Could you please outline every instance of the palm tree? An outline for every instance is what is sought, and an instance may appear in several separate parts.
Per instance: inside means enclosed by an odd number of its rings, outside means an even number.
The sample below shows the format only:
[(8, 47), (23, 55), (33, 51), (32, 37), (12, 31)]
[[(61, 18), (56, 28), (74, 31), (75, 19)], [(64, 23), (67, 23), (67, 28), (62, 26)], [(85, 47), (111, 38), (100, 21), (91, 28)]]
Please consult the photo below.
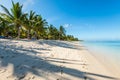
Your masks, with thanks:
[(9, 22), (5, 21), (1, 16), (0, 18), (0, 35), (7, 36), (9, 32), (10, 26)]
[(2, 18), (0, 16), (0, 35), (1, 35), (4, 33), (3, 28), (4, 30), (4, 26), (3, 22), (4, 22)]
[(9, 10), (7, 8), (2, 5), (0, 5), (3, 9), (5, 13), (1, 13), (2, 16), (4, 16), (4, 18), (8, 21), (12, 23), (14, 23), (14, 24), (16, 28), (18, 33), (17, 36), (18, 40), (20, 38), (20, 34), (21, 22), (22, 18), (26, 15), (22, 13), (22, 8), (23, 6), (18, 3), (20, 2), (14, 3), (12, 0), (12, 5), (11, 12), (9, 12)]
[(36, 39), (40, 38), (40, 34), (41, 36), (44, 32), (45, 34), (45, 27), (47, 23), (45, 19), (44, 21), (40, 15), (36, 15), (35, 18), (34, 22), (35, 20), (33, 28), (35, 37)]
[(31, 11), (30, 12), (28, 16), (28, 14), (24, 17), (22, 21), (23, 21), (22, 24), (26, 29), (27, 31), (27, 38), (30, 39), (31, 38), (30, 33), (31, 35), (31, 29), (33, 28), (35, 21), (34, 22), (35, 18), (35, 15), (36, 17), (35, 12)]
[(55, 40), (59, 39), (59, 32), (57, 28), (52, 25), (51, 24), (48, 28), (49, 30), (48, 34), (48, 38), (51, 39)]
[(47, 38), (47, 31), (48, 23), (44, 18), (41, 22), (40, 26), (38, 26), (42, 28), (39, 29), (39, 32), (40, 38), (45, 39)]
[(64, 27), (62, 26), (60, 26), (59, 31), (59, 38), (60, 40), (64, 38), (65, 34), (65, 32), (66, 32)]

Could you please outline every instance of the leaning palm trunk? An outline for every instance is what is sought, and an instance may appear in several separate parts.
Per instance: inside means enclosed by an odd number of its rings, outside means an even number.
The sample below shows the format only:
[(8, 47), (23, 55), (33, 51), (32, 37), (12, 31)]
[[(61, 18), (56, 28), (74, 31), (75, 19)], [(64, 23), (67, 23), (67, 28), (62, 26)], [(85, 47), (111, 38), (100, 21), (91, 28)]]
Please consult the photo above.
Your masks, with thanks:
[(4, 13), (2, 14), (4, 18), (6, 18), (7, 21), (13, 23), (15, 23), (15, 26), (17, 30), (18, 34), (17, 35), (17, 39), (21, 38), (20, 37), (20, 30), (21, 26), (20, 28), (21, 24), (22, 23), (20, 23), (22, 18), (26, 15), (24, 14), (23, 16), (22, 9), (23, 6), (18, 3), (20, 2), (14, 3), (12, 0), (12, 8), (10, 9), (11, 11), (10, 13), (9, 10), (5, 7), (2, 5), (0, 5), (4, 11)]
[(16, 26), (18, 34), (17, 37), (17, 39), (20, 39), (20, 25), (18, 23)]
[(27, 34), (27, 38), (30, 39), (31, 38), (30, 35), (30, 29), (28, 29)]
[(36, 31), (34, 35), (36, 40), (37, 38), (38, 40), (38, 35)]

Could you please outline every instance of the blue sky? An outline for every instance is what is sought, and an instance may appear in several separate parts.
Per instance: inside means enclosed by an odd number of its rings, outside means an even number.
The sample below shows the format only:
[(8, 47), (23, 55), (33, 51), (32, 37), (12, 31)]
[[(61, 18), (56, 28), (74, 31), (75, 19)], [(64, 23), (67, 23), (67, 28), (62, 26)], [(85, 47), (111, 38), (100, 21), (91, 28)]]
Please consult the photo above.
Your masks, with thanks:
[[(49, 24), (53, 24), (54, 26), (59, 27), (60, 25), (64, 25), (65, 29), (66, 27), (67, 34), (71, 34), (79, 38), (79, 39), (88, 40), (112, 40), (120, 40), (120, 0), (12, 0), (16, 2), (19, 1), (22, 5), (23, 3), (23, 10), (24, 12), (28, 12), (31, 10), (35, 11), (37, 14), (41, 14), (49, 23)], [(8, 8), (12, 7), (11, 6), (11, 0), (0, 0), (0, 3)], [(0, 11), (2, 11), (1, 8)]]

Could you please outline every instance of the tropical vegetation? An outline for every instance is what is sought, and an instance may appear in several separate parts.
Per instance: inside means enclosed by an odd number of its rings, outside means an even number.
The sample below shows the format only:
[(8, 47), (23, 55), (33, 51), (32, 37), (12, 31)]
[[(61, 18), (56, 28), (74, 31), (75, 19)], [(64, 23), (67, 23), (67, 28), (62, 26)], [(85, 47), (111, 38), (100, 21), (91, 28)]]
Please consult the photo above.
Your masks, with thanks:
[(36, 14), (35, 12), (31, 10), (29, 13), (25, 13), (22, 11), (23, 5), (22, 6), (19, 2), (15, 3), (12, 0), (12, 9), (11, 7), (10, 11), (5, 7), (2, 5), (0, 5), (1, 7), (4, 11), (4, 13), (1, 13), (0, 11), (0, 36), (5, 36), (7, 38), (14, 38), (18, 39), (22, 38), (21, 39), (25, 38), (32, 39), (40, 39), (59, 40), (63, 40), (76, 41), (79, 39), (77, 38), (76, 38), (72, 35), (66, 35), (66, 31), (64, 27), (61, 25), (58, 29), (54, 26), (50, 24), (49, 26), (48, 22), (44, 19), (43, 19), (41, 15)]

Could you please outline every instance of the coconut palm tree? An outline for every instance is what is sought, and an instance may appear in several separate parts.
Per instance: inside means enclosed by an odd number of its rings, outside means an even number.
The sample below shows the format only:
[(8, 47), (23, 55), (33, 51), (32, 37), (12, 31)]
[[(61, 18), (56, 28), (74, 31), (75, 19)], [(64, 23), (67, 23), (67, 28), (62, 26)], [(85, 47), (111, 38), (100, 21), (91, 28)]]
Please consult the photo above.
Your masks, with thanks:
[(0, 16), (0, 35), (2, 35), (4, 27), (3, 24), (3, 20)]
[(42, 16), (38, 15), (36, 15), (34, 20), (34, 24), (33, 28), (35, 37), (36, 39), (40, 38), (43, 33), (45, 33), (46, 28), (45, 27), (47, 24), (46, 20), (44, 20), (43, 21)]
[(30, 13), (25, 16), (22, 21), (22, 25), (24, 26), (27, 31), (27, 38), (30, 39), (31, 38), (30, 33), (31, 35), (31, 29), (32, 31), (35, 21), (34, 22), (35, 18), (35, 15), (36, 17), (35, 12), (31, 11), (30, 12)]
[(62, 26), (60, 26), (59, 29), (59, 39), (61, 40), (62, 38), (62, 41), (65, 35), (65, 31), (66, 32), (64, 27)]
[(10, 11), (5, 7), (2, 5), (0, 5), (3, 9), (5, 13), (1, 13), (2, 16), (4, 16), (5, 20), (10, 21), (8, 22), (14, 23), (15, 26), (18, 33), (17, 36), (18, 40), (20, 38), (20, 34), (21, 22), (22, 18), (26, 15), (22, 13), (22, 8), (23, 6), (18, 3), (20, 2), (14, 3), (12, 0), (12, 7)]
[(39, 32), (40, 38), (45, 39), (47, 38), (47, 31), (48, 23), (44, 18), (41, 22), (40, 26), (38, 26), (42, 28), (39, 29)]
[(48, 28), (49, 30), (48, 34), (48, 38), (51, 39), (55, 40), (59, 39), (59, 30), (55, 27), (52, 25), (51, 24)]
[(1, 17), (0, 18), (0, 35), (4, 36), (8, 36), (7, 35), (9, 31), (9, 23), (6, 21)]

